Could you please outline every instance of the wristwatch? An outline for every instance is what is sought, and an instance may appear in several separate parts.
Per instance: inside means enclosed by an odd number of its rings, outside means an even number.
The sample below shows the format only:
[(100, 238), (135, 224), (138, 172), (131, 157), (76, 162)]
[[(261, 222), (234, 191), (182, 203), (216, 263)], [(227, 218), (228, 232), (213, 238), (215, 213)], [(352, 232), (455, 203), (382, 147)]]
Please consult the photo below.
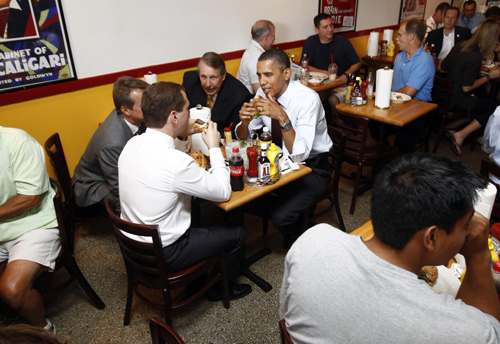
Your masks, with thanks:
[(286, 123), (282, 126), (281, 127), (282, 130), (285, 131), (289, 131), (291, 128), (292, 127), (290, 122)]

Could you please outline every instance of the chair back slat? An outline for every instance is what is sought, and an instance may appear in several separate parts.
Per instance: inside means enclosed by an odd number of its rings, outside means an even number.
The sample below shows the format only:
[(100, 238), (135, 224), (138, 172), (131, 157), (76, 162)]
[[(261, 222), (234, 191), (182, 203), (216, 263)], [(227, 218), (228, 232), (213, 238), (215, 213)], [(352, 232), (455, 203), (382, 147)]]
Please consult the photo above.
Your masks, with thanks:
[(368, 130), (369, 119), (367, 118), (348, 114), (341, 111), (337, 110), (339, 116), (335, 118), (334, 125), (344, 133), (346, 137), (345, 149), (344, 151), (346, 155), (353, 155), (358, 156), (363, 160), (366, 148), (366, 143), (368, 136)]
[(64, 152), (58, 132), (49, 137), (46, 141), (44, 146), (46, 152), (50, 159), (50, 160), (60, 184), (66, 201), (70, 200), (72, 196), (72, 182), (68, 168)]
[(449, 111), (449, 108), (452, 88), (453, 80), (449, 79), (442, 78), (438, 76), (435, 76), (434, 81), (432, 92), (432, 102), (438, 105), (439, 110), (445, 114)]

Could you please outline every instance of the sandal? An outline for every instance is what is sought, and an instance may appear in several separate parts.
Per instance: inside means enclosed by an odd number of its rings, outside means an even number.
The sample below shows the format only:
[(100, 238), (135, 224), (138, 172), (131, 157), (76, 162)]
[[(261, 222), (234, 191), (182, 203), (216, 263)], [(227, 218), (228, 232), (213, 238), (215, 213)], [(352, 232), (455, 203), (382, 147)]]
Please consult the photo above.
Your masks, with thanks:
[(461, 147), (456, 141), (453, 135), (451, 135), (450, 140), (451, 138), (452, 149), (455, 154), (455, 155), (460, 156), (462, 154), (460, 149)]

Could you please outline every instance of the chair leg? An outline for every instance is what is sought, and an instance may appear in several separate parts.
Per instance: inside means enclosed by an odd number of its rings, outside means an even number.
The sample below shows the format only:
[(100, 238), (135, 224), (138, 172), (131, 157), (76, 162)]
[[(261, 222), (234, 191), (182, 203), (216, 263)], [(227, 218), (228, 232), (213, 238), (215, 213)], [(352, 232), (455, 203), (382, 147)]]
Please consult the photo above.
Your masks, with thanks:
[(125, 313), (124, 320), (124, 326), (126, 326), (130, 324), (131, 310), (133, 294), (134, 287), (134, 283), (133, 279), (132, 274), (127, 271), (127, 282), (128, 280), (127, 287), (127, 296)]
[(172, 313), (171, 315), (172, 309), (172, 307), (169, 290), (164, 289), (162, 292), (163, 298), (164, 303), (165, 321), (169, 326), (173, 326)]
[(219, 264), (221, 275), (222, 292), (223, 304), (224, 308), (228, 309), (230, 308), (229, 295), (228, 281), (227, 266), (227, 260), (225, 251), (224, 251), (220, 253), (221, 258)]
[(355, 181), (353, 193), (350, 210), (350, 214), (353, 214), (355, 209), (356, 201), (358, 193), (359, 186), (363, 168), (361, 165), (358, 165), (358, 167)]
[(346, 232), (346, 230), (341, 211), (339, 203), (339, 196), (338, 192), (339, 188), (340, 173), (335, 173), (333, 189), (333, 200), (337, 216), (339, 223), (340, 229), (345, 232)]
[(101, 299), (96, 293), (86, 279), (79, 268), (73, 256), (70, 256), (66, 258), (65, 266), (68, 271), (78, 282), (85, 292), (89, 297), (98, 309), (105, 309), (105, 304)]
[(440, 125), (436, 139), (432, 152), (433, 153), (435, 154), (436, 153), (438, 148), (444, 131), (445, 123), (445, 119), (443, 116), (443, 118)]

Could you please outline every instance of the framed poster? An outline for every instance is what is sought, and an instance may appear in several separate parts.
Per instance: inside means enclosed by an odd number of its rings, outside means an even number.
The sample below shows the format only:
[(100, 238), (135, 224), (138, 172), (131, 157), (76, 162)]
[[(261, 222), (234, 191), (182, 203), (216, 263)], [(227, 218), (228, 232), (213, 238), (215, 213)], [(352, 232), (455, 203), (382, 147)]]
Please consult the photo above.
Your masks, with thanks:
[(331, 16), (334, 26), (335, 32), (344, 32), (355, 31), (356, 26), (357, 6), (357, 0), (319, 0), (319, 13), (323, 13), (328, 14)]
[(75, 73), (64, 23), (60, 0), (0, 0), (0, 92), (7, 92), (69, 80), (76, 79)]
[(401, 5), (399, 23), (412, 19), (416, 18), (417, 19), (424, 20), (426, 0), (402, 0)]

